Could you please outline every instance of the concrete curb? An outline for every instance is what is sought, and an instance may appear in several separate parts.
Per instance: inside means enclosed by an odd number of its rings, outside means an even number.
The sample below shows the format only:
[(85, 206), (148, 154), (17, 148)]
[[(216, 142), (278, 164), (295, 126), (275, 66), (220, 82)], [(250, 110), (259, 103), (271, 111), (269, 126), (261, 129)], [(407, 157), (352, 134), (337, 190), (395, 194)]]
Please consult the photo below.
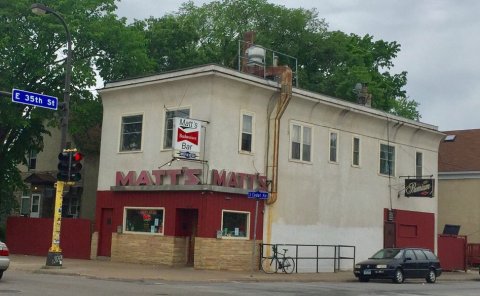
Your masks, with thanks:
[[(165, 266), (113, 262), (106, 260), (96, 260), (64, 259), (62, 267), (45, 267), (46, 257), (19, 255), (10, 255), (11, 261), (10, 270), (18, 270), (28, 272), (43, 274), (74, 276), (81, 276), (94, 279), (102, 279), (106, 280), (150, 282), (154, 281), (185, 282), (206, 282), (213, 283), (230, 282), (234, 281), (239, 282), (356, 282), (357, 280), (354, 276), (352, 271), (328, 272), (317, 273), (281, 274), (266, 274), (260, 271), (250, 272), (246, 272), (207, 270), (197, 270), (192, 268), (184, 267), (174, 268)], [(477, 270), (445, 272), (438, 278), (438, 282), (449, 281), (468, 281), (475, 280), (480, 281), (480, 276)]]

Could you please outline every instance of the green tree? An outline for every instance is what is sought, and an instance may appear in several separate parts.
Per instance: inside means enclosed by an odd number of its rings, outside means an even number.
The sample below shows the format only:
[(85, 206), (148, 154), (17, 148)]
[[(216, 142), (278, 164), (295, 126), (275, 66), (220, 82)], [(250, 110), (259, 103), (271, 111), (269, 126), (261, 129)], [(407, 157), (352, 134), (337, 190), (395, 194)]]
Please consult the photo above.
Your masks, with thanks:
[[(92, 90), (95, 86), (97, 73), (105, 80), (115, 80), (152, 72), (154, 64), (147, 55), (143, 28), (135, 25), (126, 25), (126, 19), (119, 19), (115, 13), (115, 0), (44, 0), (43, 4), (60, 13), (64, 19), (72, 36), (73, 50), (71, 94), (70, 132), (79, 149), (87, 153), (98, 153), (102, 111), (101, 102)], [(52, 95), (63, 99), (66, 40), (65, 30), (59, 20), (52, 15), (36, 16), (30, 10), (31, 0), (17, 0), (15, 1), (0, 1), (0, 70), (0, 91), (9, 91), (14, 88)], [(61, 110), (57, 112), (49, 110), (13, 103), (7, 98), (0, 97), (0, 214), (7, 214), (17, 206), (13, 197), (13, 192), (22, 188), (23, 183), (17, 168), (20, 163), (26, 163), (26, 156), (30, 150), (42, 151), (43, 145), (43, 136), (48, 133), (48, 126), (58, 126)]]
[(269, 3), (265, 0), (225, 0), (212, 2), (196, 7), (192, 1), (185, 2), (177, 12), (160, 18), (150, 18), (144, 22), (150, 55), (156, 61), (156, 71), (170, 70), (208, 63), (215, 63), (230, 67), (236, 68), (238, 63), (238, 42), (246, 31), (255, 31), (257, 35), (256, 44), (296, 57), (298, 62), (299, 87), (356, 102), (356, 96), (353, 91), (354, 85), (359, 82), (368, 83), (370, 92), (373, 96), (373, 107), (412, 119), (419, 119), (418, 103), (409, 99), (404, 89), (407, 82), (406, 72), (395, 74), (389, 72), (394, 65), (392, 61), (401, 49), (398, 43), (375, 40), (369, 35), (361, 37), (354, 34), (348, 34), (338, 31), (329, 31), (328, 26), (324, 19), (319, 18), (318, 13), (315, 9), (308, 10), (300, 8), (290, 9), (282, 6)]

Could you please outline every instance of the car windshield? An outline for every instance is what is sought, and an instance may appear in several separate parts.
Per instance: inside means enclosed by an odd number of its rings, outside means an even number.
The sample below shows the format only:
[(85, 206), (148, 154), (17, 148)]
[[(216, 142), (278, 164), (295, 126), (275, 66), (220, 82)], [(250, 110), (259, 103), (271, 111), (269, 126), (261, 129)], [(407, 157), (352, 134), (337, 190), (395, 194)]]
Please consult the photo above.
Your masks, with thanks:
[(373, 255), (370, 259), (387, 259), (400, 258), (402, 255), (401, 249), (382, 249)]

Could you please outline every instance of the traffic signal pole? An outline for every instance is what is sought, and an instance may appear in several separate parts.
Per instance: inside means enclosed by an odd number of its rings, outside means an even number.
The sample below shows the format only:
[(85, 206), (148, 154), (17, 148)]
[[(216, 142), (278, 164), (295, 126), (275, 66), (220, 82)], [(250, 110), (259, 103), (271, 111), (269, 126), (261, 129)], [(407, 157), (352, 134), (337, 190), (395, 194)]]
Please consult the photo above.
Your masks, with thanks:
[(56, 192), (53, 223), (52, 239), (51, 246), (48, 252), (47, 257), (46, 266), (52, 266), (61, 267), (63, 262), (63, 258), (62, 251), (60, 247), (60, 242), (61, 224), (62, 214), (63, 194), (63, 190), (66, 182), (62, 181), (57, 181), (56, 186)]
[(75, 149), (64, 149), (58, 156), (59, 161), (56, 188), (55, 205), (54, 209), (53, 226), (51, 246), (47, 254), (46, 267), (61, 267), (63, 263), (63, 257), (60, 242), (62, 215), (63, 195), (65, 185), (75, 185), (75, 182), (80, 181), (81, 177), (80, 171), (82, 167), (80, 162), (83, 158), (83, 155)]

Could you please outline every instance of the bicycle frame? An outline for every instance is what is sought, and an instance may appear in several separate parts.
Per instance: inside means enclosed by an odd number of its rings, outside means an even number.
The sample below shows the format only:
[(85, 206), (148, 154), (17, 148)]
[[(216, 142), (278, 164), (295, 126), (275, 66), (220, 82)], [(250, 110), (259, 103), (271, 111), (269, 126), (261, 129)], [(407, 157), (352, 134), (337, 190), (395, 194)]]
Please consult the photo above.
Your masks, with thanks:
[(267, 257), (262, 260), (262, 270), (266, 273), (277, 273), (279, 269), (285, 273), (292, 273), (295, 267), (295, 263), (292, 257), (286, 257), (287, 249), (284, 249), (283, 253), (278, 253), (278, 247), (274, 245), (272, 248), (273, 254), (271, 257)]

